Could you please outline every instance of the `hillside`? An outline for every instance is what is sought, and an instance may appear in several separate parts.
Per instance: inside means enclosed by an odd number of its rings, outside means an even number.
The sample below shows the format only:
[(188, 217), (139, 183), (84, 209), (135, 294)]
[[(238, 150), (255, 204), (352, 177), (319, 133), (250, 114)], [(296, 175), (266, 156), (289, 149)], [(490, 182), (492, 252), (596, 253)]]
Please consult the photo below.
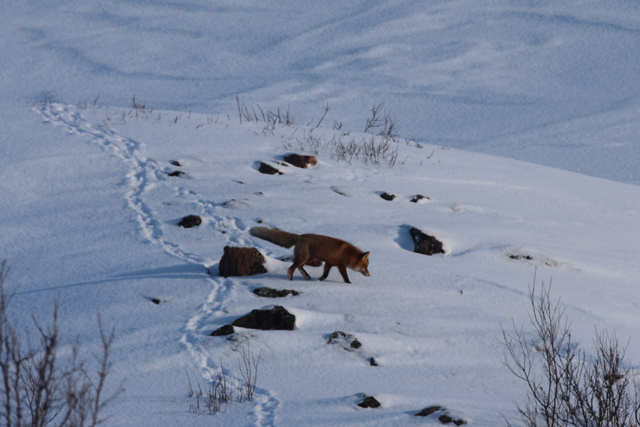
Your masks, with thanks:
[[(494, 426), (515, 415), (512, 400), (524, 398), (525, 388), (504, 367), (500, 325), (528, 324), (528, 290), (537, 267), (537, 283), (553, 281), (553, 295), (561, 297), (576, 338), (588, 345), (595, 328), (615, 331), (624, 340), (631, 339), (627, 354), (637, 354), (638, 277), (638, 224), (640, 205), (637, 187), (522, 162), (400, 140), (396, 164), (366, 165), (362, 157), (340, 162), (329, 144), (333, 137), (360, 140), (368, 135), (311, 127), (239, 123), (239, 118), (160, 111), (48, 104), (33, 106), (33, 132), (46, 132), (47, 137), (15, 148), (15, 161), (6, 174), (13, 202), (3, 206), (3, 247), (12, 270), (11, 282), (22, 284), (12, 303), (13, 313), (35, 313), (38, 320), (46, 323), (52, 300), (59, 297), (61, 329), (69, 341), (78, 334), (87, 351), (97, 351), (95, 313), (116, 330), (110, 386), (124, 382), (128, 391), (108, 407), (111, 425), (423, 425), (426, 421), (412, 416), (427, 405), (444, 405), (475, 426)], [(350, 271), (351, 284), (344, 284), (335, 268), (325, 282), (306, 281), (296, 272), (293, 283), (286, 280), (287, 250), (250, 236), (247, 229), (258, 224), (298, 233), (314, 233), (340, 237), (370, 252), (370, 278)], [(255, 401), (230, 404), (225, 412), (213, 416), (189, 412), (188, 379), (205, 387), (223, 367), (231, 382), (239, 378), (237, 364), (243, 350), (261, 354)], [(296, 316), (295, 331), (239, 330), (232, 341), (208, 334), (254, 309), (280, 305)], [(225, 245), (257, 247), (267, 258), (268, 274), (224, 279), (218, 275), (218, 264)], [(414, 226), (442, 240), (447, 254), (428, 256), (413, 253), (407, 226)], [(282, 155), (308, 148), (309, 134), (321, 141), (317, 165), (307, 169), (282, 166)], [(352, 353), (326, 341), (335, 330), (354, 335), (363, 346)], [(263, 286), (298, 290), (302, 294), (275, 300), (256, 297), (251, 290)], [(361, 392), (376, 397), (382, 409), (359, 409)], [(202, 225), (187, 229), (176, 225), (184, 215), (201, 215)], [(277, 166), (283, 175), (263, 175), (256, 170), (259, 161)], [(380, 198), (381, 191), (397, 195), (391, 202)], [(321, 268), (306, 267), (313, 278), (321, 275)], [(409, 201), (418, 193), (429, 198), (417, 203)], [(174, 169), (186, 172), (180, 177), (167, 176)], [(369, 366), (371, 356), (380, 366)]]

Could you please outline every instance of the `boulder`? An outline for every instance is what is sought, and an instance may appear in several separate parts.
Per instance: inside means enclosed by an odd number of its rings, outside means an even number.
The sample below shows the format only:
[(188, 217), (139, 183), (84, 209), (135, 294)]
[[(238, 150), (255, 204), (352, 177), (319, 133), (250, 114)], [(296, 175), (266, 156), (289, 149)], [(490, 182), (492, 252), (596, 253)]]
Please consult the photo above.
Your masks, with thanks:
[(441, 253), (446, 253), (443, 249), (442, 242), (438, 241), (435, 237), (427, 235), (418, 229), (413, 226), (409, 231), (414, 243), (414, 252), (427, 255), (431, 255)]
[(265, 174), (276, 175), (274, 174), (282, 175), (283, 173), (277, 169), (261, 161), (258, 171), (264, 174)]
[(301, 168), (307, 168), (310, 164), (311, 166), (316, 165), (317, 161), (316, 156), (292, 154), (284, 156), (284, 160), (288, 163), (294, 166)]
[(396, 197), (395, 195), (384, 192), (380, 194), (380, 197), (384, 199), (384, 200), (391, 201)]
[(255, 248), (242, 248), (225, 246), (223, 255), (219, 264), (219, 269), (220, 275), (224, 277), (237, 276), (249, 276), (268, 272), (264, 266), (265, 262), (264, 256)]
[(275, 306), (265, 310), (253, 310), (247, 315), (237, 319), (231, 324), (234, 326), (251, 329), (266, 330), (294, 330), (295, 322), (295, 316), (287, 311), (283, 306)]
[(198, 226), (200, 225), (202, 221), (200, 216), (196, 215), (188, 215), (190, 216), (183, 217), (183, 218), (178, 224), (178, 225), (183, 227), (184, 228), (189, 228), (193, 227)]

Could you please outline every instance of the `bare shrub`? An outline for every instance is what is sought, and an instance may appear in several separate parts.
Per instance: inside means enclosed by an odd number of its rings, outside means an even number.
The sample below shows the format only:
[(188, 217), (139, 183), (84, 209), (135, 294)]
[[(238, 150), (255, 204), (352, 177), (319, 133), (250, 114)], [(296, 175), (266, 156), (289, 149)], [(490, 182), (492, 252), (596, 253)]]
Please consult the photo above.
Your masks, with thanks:
[(552, 302), (550, 296), (551, 283), (547, 288), (542, 282), (541, 290), (536, 294), (535, 279), (529, 293), (532, 312), (530, 319), (538, 342), (534, 346), (527, 340), (524, 330), (513, 325), (513, 332), (509, 333), (502, 329), (505, 351), (505, 364), (514, 375), (525, 382), (528, 390), (526, 403), (516, 405), (522, 424), (528, 427), (563, 427), (567, 426), (586, 427), (640, 427), (640, 384), (637, 379), (632, 378), (630, 368), (624, 361), (626, 347), (622, 349), (615, 335), (596, 331), (594, 341), (595, 355), (589, 356), (572, 341), (571, 328), (558, 301)]
[(109, 356), (114, 338), (113, 330), (106, 335), (99, 316), (98, 321), (103, 353), (97, 358), (98, 364), (97, 376), (90, 375), (86, 360), (80, 359), (80, 344), (77, 339), (71, 350), (71, 356), (65, 361), (59, 359), (60, 340), (58, 321), (58, 303), (54, 303), (52, 321), (49, 326), (42, 326), (32, 317), (39, 336), (39, 345), (32, 345), (27, 334), (26, 345), (23, 341), (16, 322), (9, 318), (8, 310), (13, 294), (6, 291), (4, 282), (9, 271), (4, 260), (0, 266), (0, 424), (9, 427), (35, 426), (39, 427), (48, 425), (77, 427), (84, 426), (96, 426), (104, 421), (100, 416), (101, 411), (124, 390), (121, 385), (108, 398), (103, 396), (105, 384), (109, 371)]
[(238, 359), (240, 374), (244, 382), (247, 400), (252, 401), (255, 390), (258, 373), (258, 367), (261, 356), (261, 352), (256, 356), (249, 347), (247, 351), (243, 348), (242, 351), (242, 358)]
[(140, 110), (144, 111), (146, 108), (146, 103), (140, 103), (136, 101), (135, 94), (132, 99), (132, 108), (135, 110)]
[(187, 384), (187, 395), (191, 398), (195, 398), (196, 402), (189, 403), (189, 411), (197, 415), (200, 410), (200, 399), (203, 399), (204, 406), (206, 407), (209, 414), (214, 415), (221, 411), (230, 403), (234, 401), (241, 403), (245, 401), (252, 401), (255, 392), (258, 373), (258, 368), (261, 356), (261, 352), (256, 356), (249, 347), (248, 350), (242, 349), (242, 356), (238, 358), (239, 374), (239, 378), (234, 387), (229, 382), (221, 361), (220, 370), (216, 375), (209, 386), (203, 391), (198, 381), (198, 390), (194, 390), (191, 384), (190, 376), (187, 371), (188, 386)]

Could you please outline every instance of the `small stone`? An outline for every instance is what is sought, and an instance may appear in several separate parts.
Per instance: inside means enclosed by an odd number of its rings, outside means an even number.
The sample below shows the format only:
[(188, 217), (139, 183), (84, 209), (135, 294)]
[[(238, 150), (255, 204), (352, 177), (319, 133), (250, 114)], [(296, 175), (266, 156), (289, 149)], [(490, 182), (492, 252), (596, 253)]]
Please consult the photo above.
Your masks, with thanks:
[(182, 165), (177, 161), (172, 161), (171, 164), (175, 166), (179, 167)]
[(312, 166), (316, 164), (317, 160), (315, 156), (303, 155), (294, 154), (290, 154), (286, 156), (285, 155), (284, 160), (290, 164), (299, 168), (306, 168), (310, 165)]
[(380, 194), (380, 197), (384, 199), (384, 200), (391, 201), (396, 197), (395, 195), (384, 192), (385, 193)]
[(182, 171), (175, 171), (168, 173), (168, 176), (175, 177), (177, 177), (182, 175), (185, 173)]
[(362, 401), (364, 402), (359, 403), (358, 406), (364, 408), (378, 408), (381, 406), (379, 402), (373, 397), (372, 396), (368, 396)]
[(276, 175), (274, 174), (282, 175), (283, 173), (277, 169), (263, 162), (261, 162), (258, 171), (264, 174)]
[(419, 416), (424, 417), (428, 416), (441, 409), (441, 407), (437, 405), (432, 405), (434, 406), (427, 407), (415, 415), (415, 416)]
[(334, 331), (329, 337), (326, 344), (338, 344), (342, 346), (346, 350), (350, 352), (363, 346), (357, 339), (357, 338), (350, 334), (347, 334), (341, 331)]
[(369, 361), (371, 367), (372, 366), (379, 366), (377, 362), (374, 357), (371, 357)]
[(183, 227), (184, 228), (189, 228), (193, 227), (198, 226), (200, 225), (202, 221), (200, 216), (196, 215), (188, 215), (190, 216), (183, 217), (183, 218), (178, 224), (178, 225)]
[(421, 200), (426, 199), (426, 200), (430, 200), (430, 198), (419, 194), (410, 199), (410, 202), (415, 203), (416, 203)]
[(259, 287), (261, 288), (254, 289), (253, 293), (258, 296), (268, 298), (278, 298), (285, 297), (289, 295), (295, 296), (300, 295), (298, 291), (286, 289), (281, 290), (277, 290), (272, 288), (264, 287)]

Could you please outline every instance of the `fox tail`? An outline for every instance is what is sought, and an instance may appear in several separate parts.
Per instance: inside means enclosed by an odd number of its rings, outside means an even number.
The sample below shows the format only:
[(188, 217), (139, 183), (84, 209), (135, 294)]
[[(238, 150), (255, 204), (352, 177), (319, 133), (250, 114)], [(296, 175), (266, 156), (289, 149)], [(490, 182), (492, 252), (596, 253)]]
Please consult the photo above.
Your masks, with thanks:
[(289, 248), (295, 245), (298, 241), (299, 235), (282, 231), (277, 229), (271, 229), (264, 227), (254, 227), (249, 230), (249, 233), (253, 236), (265, 240), (282, 247)]

